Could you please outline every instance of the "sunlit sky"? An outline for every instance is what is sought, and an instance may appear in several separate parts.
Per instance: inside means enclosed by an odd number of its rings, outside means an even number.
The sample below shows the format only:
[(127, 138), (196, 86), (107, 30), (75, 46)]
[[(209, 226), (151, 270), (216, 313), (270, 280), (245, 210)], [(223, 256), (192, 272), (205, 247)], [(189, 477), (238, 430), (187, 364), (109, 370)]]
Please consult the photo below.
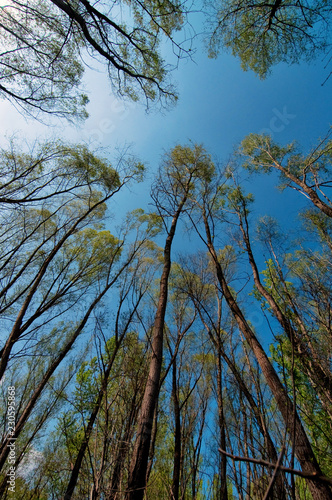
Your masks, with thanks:
[[(332, 67), (324, 68), (325, 62), (318, 58), (312, 65), (304, 64), (289, 66), (281, 64), (274, 68), (271, 76), (262, 81), (251, 72), (245, 72), (241, 69), (239, 61), (230, 55), (222, 54), (215, 60), (209, 59), (201, 45), (194, 56), (194, 60), (181, 60), (177, 70), (173, 71), (172, 78), (179, 90), (179, 101), (175, 107), (167, 111), (154, 110), (147, 114), (143, 104), (123, 103), (113, 95), (102, 67), (94, 64), (95, 70), (86, 70), (84, 86), (90, 100), (88, 107), (89, 117), (85, 123), (76, 126), (54, 119), (52, 128), (24, 117), (8, 102), (0, 100), (0, 108), (2, 145), (5, 145), (5, 135), (10, 136), (14, 132), (20, 137), (33, 141), (37, 139), (59, 136), (75, 142), (85, 141), (95, 148), (99, 146), (112, 148), (130, 143), (134, 151), (147, 166), (151, 178), (158, 165), (162, 153), (178, 143), (183, 144), (190, 140), (204, 144), (211, 154), (222, 161), (228, 160), (234, 148), (247, 134), (261, 132), (272, 133), (275, 140), (284, 143), (296, 140), (307, 149), (316, 143), (320, 136), (324, 136), (331, 124), (332, 78), (322, 85)], [(272, 180), (256, 178), (253, 184), (259, 211), (282, 212), (280, 194), (271, 187)], [(133, 188), (129, 205), (127, 195), (121, 210), (128, 204), (129, 209), (146, 204), (150, 187), (148, 182)], [(166, 60), (170, 55), (170, 51), (165, 50)]]

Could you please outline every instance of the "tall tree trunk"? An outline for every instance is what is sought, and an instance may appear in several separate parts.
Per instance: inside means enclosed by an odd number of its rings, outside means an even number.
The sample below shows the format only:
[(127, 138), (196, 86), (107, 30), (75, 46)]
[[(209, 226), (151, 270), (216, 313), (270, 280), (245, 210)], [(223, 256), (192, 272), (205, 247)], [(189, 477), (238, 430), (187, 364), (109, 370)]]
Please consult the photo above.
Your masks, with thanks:
[[(294, 352), (300, 362), (304, 367), (307, 374), (313, 385), (317, 391), (321, 401), (330, 417), (332, 414), (332, 373), (324, 368), (312, 345), (310, 338), (302, 321), (292, 298), (285, 287), (285, 291), (293, 314), (302, 334), (300, 336), (289, 320), (282, 311), (272, 294), (263, 286), (252, 250), (249, 235), (248, 221), (245, 214), (243, 225), (242, 214), (239, 213), (240, 225), (248, 256), (253, 275), (255, 285), (260, 293), (269, 304), (275, 317), (279, 322), (284, 331), (294, 348)], [(282, 280), (283, 278), (280, 270)]]
[[(271, 437), (266, 425), (263, 414), (257, 405), (251, 393), (241, 375), (235, 363), (226, 353), (221, 340), (220, 331), (221, 333), (220, 324), (221, 318), (218, 318), (218, 326), (213, 325), (213, 329), (216, 335), (213, 335), (207, 324), (206, 324), (199, 308), (199, 303), (195, 303), (195, 307), (198, 308), (198, 312), (203, 323), (218, 353), (218, 391), (221, 383), (221, 357), (226, 362), (237, 383), (239, 388), (243, 393), (247, 400), (253, 412), (258, 426), (264, 438), (266, 445), (267, 456), (272, 463), (277, 463), (278, 459), (278, 455)], [(284, 473), (279, 473), (275, 481), (275, 485), (273, 489), (276, 500), (285, 500), (287, 496), (285, 485)], [(222, 401), (222, 393), (218, 394), (219, 426), (223, 425), (220, 419), (220, 415), (223, 409), (219, 409), (219, 400)], [(226, 429), (225, 424), (222, 433), (226, 442)], [(221, 444), (221, 450), (226, 450), (226, 443), (224, 448)], [(220, 473), (220, 478), (222, 478), (224, 474)], [(221, 311), (220, 303), (219, 305), (218, 310)]]
[(130, 442), (132, 438), (133, 430), (132, 432), (133, 426), (137, 418), (137, 412), (136, 393), (132, 399), (131, 408), (130, 414), (128, 419), (123, 437), (120, 443), (112, 473), (112, 475), (108, 490), (105, 496), (106, 500), (114, 500), (119, 497), (118, 492), (120, 485), (123, 467), (127, 456)]
[[(254, 415), (258, 426), (266, 444), (266, 450), (268, 458), (272, 463), (277, 463), (278, 459), (278, 455), (274, 443), (268, 430), (262, 413), (256, 403), (255, 400), (238, 370), (235, 364), (227, 355), (223, 350), (222, 355), (235, 378), (241, 391), (246, 398)], [(279, 473), (276, 479), (275, 490), (275, 500), (285, 500), (287, 496), (284, 481), (284, 473)]]
[(120, 346), (120, 342), (118, 342), (114, 350), (111, 358), (106, 368), (104, 376), (92, 411), (90, 415), (87, 427), (85, 428), (84, 435), (82, 442), (75, 461), (63, 500), (69, 500), (71, 499), (75, 489), (85, 453), (88, 446), (91, 434), (105, 394), (106, 393), (109, 376), (117, 353)]
[[(152, 469), (155, 450), (155, 445), (157, 436), (158, 426), (158, 401), (157, 399), (154, 415), (154, 419), (153, 423), (151, 439), (149, 455), (146, 478), (146, 484), (148, 484), (149, 479)], [(160, 388), (162, 384), (161, 382), (160, 386)]]
[(178, 395), (177, 378), (177, 372), (176, 357), (173, 362), (172, 371), (172, 396), (174, 412), (174, 422), (175, 426), (174, 443), (173, 470), (172, 484), (171, 491), (171, 500), (179, 500), (180, 469), (181, 465), (181, 428), (180, 411), (180, 407)]
[(184, 205), (187, 199), (190, 182), (188, 181), (185, 187), (184, 194), (173, 217), (164, 248), (164, 261), (163, 270), (160, 282), (160, 287), (158, 304), (153, 328), (152, 339), (152, 353), (148, 377), (142, 403), (138, 426), (137, 435), (130, 467), (128, 483), (128, 490), (125, 496), (126, 500), (143, 500), (146, 483), (146, 477), (154, 413), (159, 394), (159, 386), (163, 355), (163, 342), (164, 324), (168, 293), (168, 281), (171, 268), (171, 248), (175, 233), (177, 223)]
[[(41, 283), (48, 270), (48, 267), (59, 252), (65, 243), (75, 232), (80, 223), (85, 219), (99, 206), (111, 197), (107, 196), (93, 205), (80, 217), (76, 221), (54, 247), (47, 256), (36, 275), (22, 305), (14, 323), (10, 334), (1, 351), (0, 366), (0, 380), (2, 379), (8, 364), (12, 350), (15, 344), (21, 336), (42, 313), (37, 309), (35, 313), (24, 323), (23, 322), (25, 316), (35, 295), (38, 291)], [(43, 307), (39, 309), (43, 312)]]
[[(290, 431), (296, 456), (304, 473), (313, 474), (319, 476), (323, 475), (313, 451), (310, 443), (296, 410), (267, 355), (250, 327), (232, 294), (229, 288), (221, 267), (216, 251), (213, 244), (209, 224), (205, 210), (203, 209), (203, 218), (205, 227), (207, 247), (212, 258), (215, 266), (217, 277), (227, 303), (239, 327), (251, 348), (259, 364), (266, 381), (270, 388), (286, 426)], [(332, 495), (331, 490), (328, 485), (310, 479), (306, 479), (310, 491), (314, 500), (332, 500)]]
[[(225, 427), (224, 408), (224, 404), (222, 390), (222, 373), (221, 352), (222, 348), (219, 336), (217, 340), (218, 346), (218, 356), (217, 379), (217, 402), (218, 406), (219, 428), (220, 435), (219, 440), (220, 447), (222, 450), (226, 450), (226, 438)], [(220, 453), (220, 465), (219, 469), (220, 481), (220, 490), (218, 494), (219, 500), (228, 500), (227, 483), (227, 464), (226, 457)]]
[[(99, 302), (114, 283), (115, 279), (110, 282), (95, 299), (90, 306), (84, 317), (70, 339), (50, 365), (38, 385), (35, 389), (28, 402), (16, 423), (15, 428), (15, 438), (17, 439), (21, 433), (29, 417), (45, 387), (55, 371), (68, 353), (85, 326), (91, 314)], [(8, 447), (8, 440), (6, 437), (0, 446), (0, 470), (3, 468), (10, 450)], [(1, 483), (0, 490), (0, 499), (3, 489)]]
[[(127, 319), (126, 323), (120, 336), (116, 332), (116, 341), (112, 355), (105, 369), (104, 374), (96, 399), (94, 406), (90, 415), (87, 427), (84, 431), (84, 435), (82, 443), (76, 458), (75, 462), (64, 497), (64, 500), (70, 500), (74, 492), (78, 479), (85, 453), (88, 447), (90, 437), (105, 394), (107, 391), (108, 380), (117, 354), (124, 339), (136, 311), (143, 296), (143, 293), (141, 292), (136, 303)], [(120, 271), (126, 268), (132, 259), (130, 258)], [(118, 310), (119, 312), (121, 309), (121, 303)]]

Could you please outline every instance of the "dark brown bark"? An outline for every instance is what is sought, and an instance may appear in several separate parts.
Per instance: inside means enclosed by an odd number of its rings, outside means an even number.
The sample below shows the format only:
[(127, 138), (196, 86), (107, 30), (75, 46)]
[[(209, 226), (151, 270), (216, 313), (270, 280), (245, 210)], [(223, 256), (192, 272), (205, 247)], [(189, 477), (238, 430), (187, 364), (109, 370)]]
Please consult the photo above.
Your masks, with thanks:
[[(286, 426), (290, 431), (290, 435), (293, 441), (294, 450), (303, 472), (319, 476), (323, 475), (301, 422), (292, 402), (289, 397), (276, 372), (265, 352), (246, 320), (231, 292), (229, 288), (221, 267), (216, 251), (213, 244), (206, 212), (203, 207), (203, 217), (206, 235), (206, 243), (215, 266), (217, 277), (224, 295), (226, 301), (240, 329), (251, 348), (259, 364), (268, 385), (275, 399)], [(332, 495), (331, 490), (327, 485), (307, 479), (307, 483), (314, 500), (332, 500)]]
[[(217, 397), (219, 424), (219, 428), (220, 436), (219, 441), (221, 449), (226, 450), (226, 437), (225, 426), (224, 409), (224, 405), (222, 387), (222, 374), (221, 351), (221, 343), (218, 337), (218, 356), (217, 379)], [(226, 456), (220, 455), (219, 475), (220, 477), (220, 489), (218, 495), (219, 500), (228, 500), (227, 483), (227, 465)]]
[[(314, 474), (307, 474), (302, 471), (285, 466), (279, 465), (280, 470), (284, 471), (303, 478), (308, 478), (310, 475), (310, 478), (317, 481), (321, 481), (331, 486), (332, 486), (332, 479), (328, 477), (324, 476), (318, 476)], [(237, 461), (254, 463), (255, 464), (262, 465), (271, 469), (275, 469), (276, 464), (271, 463), (263, 460), (246, 457), (242, 457), (231, 454), (223, 451), (224, 450), (218, 450), (223, 454), (231, 458), (235, 462)]]
[(293, 302), (292, 298), (288, 293), (288, 298), (292, 311), (299, 326), (302, 336), (300, 336), (289, 320), (282, 311), (278, 304), (270, 292), (265, 288), (261, 282), (258, 269), (253, 254), (249, 237), (249, 230), (246, 216), (244, 216), (245, 227), (243, 224), (242, 215), (239, 213), (240, 225), (254, 279), (254, 282), (258, 290), (268, 303), (271, 308), (274, 315), (281, 325), (294, 348), (294, 353), (304, 367), (310, 379), (313, 383), (328, 414), (332, 415), (332, 374), (322, 366), (309, 338), (304, 325)]
[(171, 249), (176, 229), (177, 223), (187, 198), (191, 179), (191, 175), (189, 180), (186, 184), (183, 197), (179, 203), (171, 224), (166, 241), (164, 249), (164, 261), (163, 270), (160, 282), (160, 287), (158, 303), (154, 324), (152, 336), (152, 353), (148, 377), (144, 394), (138, 426), (137, 435), (130, 467), (128, 486), (128, 490), (126, 494), (126, 500), (143, 500), (146, 483), (146, 477), (154, 412), (159, 393), (159, 387), (163, 353), (163, 342), (164, 324), (168, 293), (168, 280), (171, 267)]
[(171, 492), (171, 500), (179, 500), (180, 471), (181, 467), (181, 428), (180, 407), (178, 395), (177, 372), (176, 357), (173, 362), (172, 371), (172, 396), (174, 416), (175, 431), (174, 434), (174, 444), (173, 467), (173, 472)]

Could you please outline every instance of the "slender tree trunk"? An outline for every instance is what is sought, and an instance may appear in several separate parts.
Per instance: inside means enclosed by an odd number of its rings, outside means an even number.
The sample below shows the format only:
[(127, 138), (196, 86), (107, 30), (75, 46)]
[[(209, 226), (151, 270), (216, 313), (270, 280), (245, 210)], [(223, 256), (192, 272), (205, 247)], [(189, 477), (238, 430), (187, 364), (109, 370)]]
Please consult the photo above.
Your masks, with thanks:
[[(17, 421), (15, 427), (15, 438), (17, 439), (21, 433), (43, 390), (53, 374), (72, 347), (86, 324), (92, 312), (96, 306), (104, 296), (109, 289), (114, 283), (112, 279), (112, 283), (108, 284), (104, 289), (92, 303), (77, 329), (76, 329), (71, 338), (48, 368), (42, 379), (31, 396), (19, 419)], [(5, 439), (1, 444), (0, 449), (0, 471), (5, 463), (10, 450), (7, 445), (9, 439)], [(0, 485), (0, 487), (0, 493), (2, 490)]]
[[(214, 247), (206, 214), (203, 209), (203, 217), (207, 240), (207, 245), (215, 266), (218, 279), (227, 303), (239, 327), (254, 353), (278, 406), (280, 412), (293, 440), (293, 444), (296, 456), (304, 473), (314, 474), (319, 476), (323, 474), (320, 468), (300, 419), (290, 399), (275, 370), (261, 345), (246, 320), (231, 292), (228, 286)], [(314, 500), (332, 500), (332, 495), (331, 490), (328, 485), (307, 478), (307, 483)]]
[[(224, 407), (224, 403), (222, 391), (222, 373), (221, 352), (222, 348), (220, 338), (217, 339), (218, 347), (218, 356), (217, 379), (217, 402), (218, 406), (219, 428), (220, 435), (219, 442), (221, 449), (226, 450), (226, 435), (225, 428)], [(220, 457), (220, 465), (219, 469), (220, 483), (219, 500), (228, 500), (227, 483), (227, 464), (226, 457), (221, 454)]]
[(108, 381), (114, 361), (133, 317), (143, 295), (140, 295), (139, 299), (132, 310), (122, 333), (117, 339), (111, 358), (107, 364), (98, 394), (86, 428), (84, 433), (84, 437), (75, 462), (63, 500), (70, 500), (72, 496), (77, 483), (81, 467), (85, 453), (88, 447), (90, 437), (105, 394), (107, 390)]
[(118, 496), (118, 492), (120, 485), (122, 473), (123, 468), (128, 451), (130, 441), (132, 438), (133, 431), (132, 430), (135, 422), (137, 418), (137, 403), (135, 402), (136, 394), (135, 394), (132, 400), (131, 406), (131, 410), (126, 426), (123, 438), (121, 443), (120, 443), (114, 466), (110, 483), (106, 497), (105, 495), (106, 500), (115, 500)]
[[(151, 472), (153, 464), (154, 455), (155, 449), (155, 444), (157, 436), (158, 426), (158, 399), (155, 408), (153, 425), (151, 439), (149, 457), (147, 469), (146, 480), (146, 484), (148, 484), (149, 479)], [(163, 384), (160, 384), (160, 388), (161, 386)]]
[(84, 434), (83, 440), (76, 459), (63, 500), (70, 500), (74, 492), (85, 453), (88, 447), (90, 437), (105, 394), (107, 391), (108, 380), (116, 357), (122, 342), (128, 330), (130, 324), (143, 295), (140, 294), (139, 298), (130, 314), (122, 333), (117, 339), (111, 358), (107, 364), (98, 394), (86, 428)]
[(100, 409), (102, 401), (107, 389), (108, 379), (117, 353), (120, 346), (118, 342), (113, 352), (112, 357), (107, 366), (97, 398), (89, 419), (88, 424), (84, 432), (84, 436), (72, 470), (71, 474), (63, 500), (71, 500), (73, 494), (75, 489), (83, 460), (86, 450), (88, 446), (90, 437), (93, 430), (94, 424)]
[(181, 431), (180, 408), (178, 396), (177, 377), (177, 372), (176, 357), (173, 362), (172, 371), (172, 395), (174, 414), (174, 422), (175, 426), (174, 443), (173, 470), (173, 474), (171, 492), (171, 500), (179, 500), (180, 469), (181, 465)]
[[(218, 353), (218, 371), (221, 357), (224, 359), (237, 382), (240, 389), (246, 398), (254, 414), (257, 423), (265, 441), (267, 454), (272, 463), (277, 463), (278, 455), (262, 414), (245, 382), (242, 377), (235, 363), (226, 353), (223, 347), (220, 336), (220, 320), (218, 320), (218, 327), (213, 326), (217, 336), (213, 336), (208, 326), (205, 322), (199, 308), (199, 304), (196, 304), (201, 319)], [(276, 495), (275, 500), (285, 500), (287, 496), (285, 485), (284, 473), (279, 473), (276, 479), (274, 490)], [(226, 444), (226, 428), (225, 425), (223, 431)], [(222, 450), (226, 450), (226, 448), (221, 447)], [(222, 473), (220, 473), (220, 477), (222, 477)], [(220, 398), (219, 393), (217, 398)]]
[[(256, 420), (258, 426), (266, 444), (266, 449), (267, 455), (271, 463), (277, 463), (278, 459), (278, 455), (275, 446), (268, 430), (263, 416), (252, 395), (233, 361), (227, 356), (225, 352), (222, 352), (222, 355), (235, 378), (240, 389), (248, 401)], [(285, 500), (287, 497), (284, 481), (284, 474), (280, 473), (276, 478), (275, 493), (275, 500)]]
[(286, 291), (291, 308), (302, 334), (302, 338), (293, 327), (289, 320), (282, 311), (278, 304), (270, 292), (265, 288), (261, 282), (258, 269), (253, 254), (249, 237), (249, 230), (246, 216), (244, 216), (245, 227), (243, 226), (242, 215), (239, 213), (240, 225), (246, 247), (250, 265), (253, 273), (254, 282), (258, 290), (270, 306), (274, 315), (284, 330), (289, 340), (291, 341), (294, 348), (294, 353), (303, 365), (309, 378), (313, 383), (325, 408), (330, 416), (332, 415), (332, 377), (331, 372), (325, 369), (322, 365), (311, 343), (304, 325), (292, 299)]
[(207, 399), (201, 399), (200, 403), (200, 407), (202, 407), (201, 422), (197, 438), (196, 446), (194, 443), (193, 434), (191, 434), (192, 443), (193, 449), (192, 472), (192, 499), (195, 500), (197, 499), (197, 494), (199, 486), (197, 483), (197, 477), (199, 469), (199, 462), (201, 450), (203, 434), (205, 423), (208, 401)]
[(288, 169), (284, 168), (280, 163), (274, 162), (274, 167), (280, 171), (295, 184), (298, 185), (316, 207), (327, 216), (332, 218), (332, 207), (328, 204), (321, 200), (316, 191), (316, 190), (306, 184), (305, 180), (300, 180), (297, 176), (293, 175)]
[(154, 413), (159, 393), (160, 378), (163, 355), (163, 342), (164, 324), (168, 293), (168, 280), (171, 267), (171, 248), (175, 233), (177, 223), (186, 200), (190, 184), (188, 182), (186, 186), (185, 193), (174, 215), (164, 248), (164, 264), (161, 278), (158, 304), (154, 324), (152, 336), (152, 353), (148, 377), (142, 403), (138, 426), (137, 435), (130, 467), (128, 483), (128, 490), (126, 494), (126, 500), (143, 500), (146, 483), (146, 477)]
[(14, 344), (16, 343), (22, 334), (40, 315), (38, 311), (28, 319), (24, 326), (23, 323), (23, 319), (38, 289), (41, 282), (47, 271), (49, 266), (64, 244), (75, 231), (81, 221), (82, 222), (92, 212), (109, 198), (109, 195), (91, 207), (78, 219), (76, 221), (68, 231), (60, 240), (51, 251), (41, 266), (30, 288), (18, 314), (10, 334), (6, 342), (1, 351), (0, 368), (0, 380), (1, 380), (7, 367)]

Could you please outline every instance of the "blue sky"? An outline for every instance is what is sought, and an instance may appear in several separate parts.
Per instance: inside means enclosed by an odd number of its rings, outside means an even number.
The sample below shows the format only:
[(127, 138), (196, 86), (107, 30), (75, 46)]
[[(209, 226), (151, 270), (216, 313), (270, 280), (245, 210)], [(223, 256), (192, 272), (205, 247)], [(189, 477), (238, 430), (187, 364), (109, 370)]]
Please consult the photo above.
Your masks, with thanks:
[[(316, 143), (319, 136), (324, 136), (332, 122), (331, 116), (332, 102), (332, 77), (325, 85), (321, 85), (331, 68), (324, 69), (324, 63), (319, 59), (311, 65), (304, 64), (289, 66), (281, 64), (274, 68), (271, 76), (262, 81), (251, 72), (243, 72), (237, 59), (228, 54), (222, 54), (215, 60), (208, 59), (203, 47), (199, 47), (193, 61), (187, 60), (180, 61), (179, 68), (171, 74), (179, 92), (179, 100), (176, 106), (168, 111), (146, 113), (143, 104), (123, 103), (112, 94), (103, 67), (93, 63), (96, 70), (87, 70), (83, 83), (91, 101), (88, 106), (89, 118), (78, 127), (56, 119), (50, 128), (35, 121), (24, 119), (8, 102), (0, 101), (0, 131), (2, 137), (15, 131), (17, 135), (28, 140), (57, 136), (77, 142), (84, 141), (95, 147), (113, 147), (131, 143), (134, 151), (148, 167), (151, 178), (158, 165), (162, 153), (178, 143), (186, 143), (190, 140), (204, 144), (211, 154), (222, 161), (227, 161), (236, 145), (250, 132), (272, 132), (275, 140), (284, 143), (296, 140), (307, 149)], [(283, 210), (279, 202), (280, 194), (272, 188), (272, 179), (255, 177), (251, 184), (257, 198), (257, 210), (262, 213), (266, 211), (279, 212), (282, 217)], [(148, 182), (133, 188), (129, 202), (126, 194), (120, 208), (132, 208), (146, 204), (149, 192)], [(170, 52), (166, 47), (164, 51), (166, 59), (172, 60)]]

